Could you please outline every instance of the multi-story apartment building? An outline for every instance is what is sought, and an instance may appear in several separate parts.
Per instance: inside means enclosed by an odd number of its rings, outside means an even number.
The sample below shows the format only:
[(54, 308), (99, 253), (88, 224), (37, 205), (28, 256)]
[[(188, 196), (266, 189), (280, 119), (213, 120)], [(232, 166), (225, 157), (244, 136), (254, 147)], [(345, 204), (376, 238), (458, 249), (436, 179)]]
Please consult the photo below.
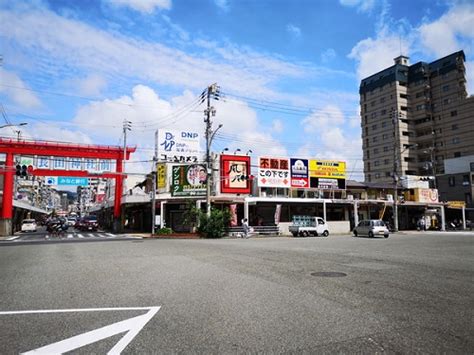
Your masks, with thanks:
[(393, 181), (394, 172), (398, 178), (406, 175), (433, 176), (444, 173), (443, 161), (447, 159), (474, 154), (474, 97), (467, 97), (465, 73), (465, 56), (462, 50), (430, 63), (420, 62), (409, 66), (408, 57), (402, 56), (397, 57), (393, 66), (362, 80), (360, 88), (361, 120), (365, 182), (388, 182)]

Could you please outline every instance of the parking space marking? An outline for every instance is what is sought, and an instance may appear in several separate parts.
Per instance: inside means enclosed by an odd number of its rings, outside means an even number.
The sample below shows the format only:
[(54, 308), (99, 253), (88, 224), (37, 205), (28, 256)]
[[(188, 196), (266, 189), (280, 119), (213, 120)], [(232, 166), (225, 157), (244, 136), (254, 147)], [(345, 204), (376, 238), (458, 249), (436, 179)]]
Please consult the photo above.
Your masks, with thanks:
[(121, 321), (75, 336), (25, 352), (24, 354), (35, 354), (42, 353), (46, 354), (59, 353), (65, 353), (113, 336), (122, 333), (126, 332), (124, 336), (109, 350), (108, 354), (120, 354), (160, 309), (161, 305), (154, 307), (130, 307), (108, 308), (73, 309), (17, 311), (8, 311), (0, 312), (0, 315), (16, 315), (33, 314), (56, 313), (94, 312), (105, 311), (146, 310), (149, 311), (142, 315), (134, 317)]

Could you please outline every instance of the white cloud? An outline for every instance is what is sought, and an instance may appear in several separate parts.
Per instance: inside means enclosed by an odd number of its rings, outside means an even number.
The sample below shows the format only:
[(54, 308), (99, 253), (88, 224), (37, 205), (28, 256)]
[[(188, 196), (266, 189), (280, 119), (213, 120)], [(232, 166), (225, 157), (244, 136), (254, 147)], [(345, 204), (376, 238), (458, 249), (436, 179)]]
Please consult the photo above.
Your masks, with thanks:
[(171, 0), (108, 0), (111, 4), (118, 6), (125, 6), (133, 9), (133, 10), (147, 14), (153, 13), (156, 9), (160, 9), (167, 10), (171, 9)]
[(83, 78), (70, 80), (72, 81), (68, 84), (74, 88), (74, 92), (78, 91), (81, 95), (90, 96), (100, 96), (101, 92), (107, 85), (107, 83), (103, 76), (96, 74), (91, 74)]
[(273, 132), (278, 133), (279, 133), (283, 132), (284, 128), (284, 126), (283, 121), (279, 119), (276, 119), (272, 121), (272, 128), (271, 128)]
[(321, 54), (321, 61), (324, 63), (328, 63), (332, 61), (336, 56), (336, 51), (332, 48), (330, 48), (326, 50)]
[(30, 109), (35, 108), (39, 108), (42, 104), (39, 98), (31, 91), (29, 91), (29, 87), (23, 81), (23, 80), (14, 73), (7, 71), (0, 67), (0, 93), (2, 93), (9, 97), (14, 103), (18, 105), (22, 108)]
[(331, 126), (336, 126), (344, 124), (345, 120), (344, 114), (338, 106), (332, 105), (328, 105), (321, 110), (314, 113), (305, 118), (301, 121), (304, 131), (309, 133), (316, 132), (320, 132), (326, 129)]
[(230, 6), (229, 5), (229, 1), (227, 0), (214, 0), (214, 2), (218, 8), (219, 7), (221, 10), (225, 11), (228, 11)]
[(300, 28), (290, 23), (291, 24), (288, 24), (286, 28), (287, 32), (295, 38), (297, 38), (301, 37), (302, 33)]
[(363, 12), (367, 12), (373, 9), (373, 8), (375, 4), (375, 0), (339, 0), (340, 4), (344, 6), (351, 7), (356, 7), (358, 11)]
[(461, 49), (468, 51), (474, 50), (474, 4), (462, 4), (454, 7), (449, 11), (438, 19), (432, 22), (427, 22), (421, 25), (418, 29), (421, 43), (429, 53), (441, 57), (452, 53)]
[[(250, 92), (268, 98), (279, 98), (285, 96), (272, 90), (278, 80), (329, 74), (322, 68), (315, 68), (303, 63), (293, 63), (272, 54), (260, 53), (246, 47), (240, 47), (229, 43), (222, 45), (210, 42), (200, 41), (201, 45), (206, 43), (208, 49), (193, 55), (160, 43), (144, 41), (123, 36), (115, 32), (106, 32), (74, 19), (62, 17), (50, 11), (31, 8), (21, 10), (0, 10), (0, 16), (4, 19), (2, 37), (9, 50), (27, 54), (35, 60), (36, 68), (41, 66), (41, 74), (51, 79), (65, 79), (78, 71), (93, 72), (117, 83), (124, 83), (132, 78), (137, 82), (144, 81), (153, 81), (160, 85), (168, 85), (196, 89), (201, 89), (216, 81), (228, 91), (242, 94)], [(199, 43), (190, 40), (187, 44), (195, 46)], [(41, 31), (31, 31), (30, 28), (41, 28)]]

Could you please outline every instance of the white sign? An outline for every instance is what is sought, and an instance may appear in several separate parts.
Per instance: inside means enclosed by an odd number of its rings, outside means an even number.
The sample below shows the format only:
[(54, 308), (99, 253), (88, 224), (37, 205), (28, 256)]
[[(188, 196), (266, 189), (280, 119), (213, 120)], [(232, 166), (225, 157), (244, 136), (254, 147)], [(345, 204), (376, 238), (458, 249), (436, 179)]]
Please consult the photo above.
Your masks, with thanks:
[(258, 182), (258, 187), (268, 187), (287, 188), (291, 188), (291, 178), (290, 173), (289, 158), (275, 158), (259, 157)]
[(200, 137), (197, 132), (178, 130), (159, 130), (158, 135), (158, 146), (159, 160), (171, 162), (197, 162), (200, 149)]
[(53, 176), (47, 176), (46, 178), (45, 176), (45, 180), (44, 184), (49, 186), (54, 185), (58, 185), (58, 178)]
[(148, 312), (144, 314), (118, 322), (81, 334), (50, 344), (28, 351), (22, 354), (61, 354), (75, 350), (85, 346), (122, 333), (125, 333), (117, 343), (109, 350), (108, 354), (120, 354), (144, 327), (159, 310), (161, 307), (133, 307), (111, 308), (72, 309), (47, 310), (15, 311), (10, 311), (0, 312), (0, 316), (11, 315), (46, 314), (89, 312), (120, 311), (148, 310)]

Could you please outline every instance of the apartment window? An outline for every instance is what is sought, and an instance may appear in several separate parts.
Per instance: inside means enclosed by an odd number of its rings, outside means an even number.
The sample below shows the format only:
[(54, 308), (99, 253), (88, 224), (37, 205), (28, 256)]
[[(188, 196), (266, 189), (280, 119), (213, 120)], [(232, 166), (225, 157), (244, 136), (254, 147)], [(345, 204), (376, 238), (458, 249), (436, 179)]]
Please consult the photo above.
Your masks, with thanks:
[(452, 130), (457, 130), (458, 128), (458, 124), (453, 124), (452, 126)]
[(384, 128), (386, 127), (387, 122), (383, 121), (385, 122), (382, 122), (381, 127)]
[(378, 154), (379, 153), (379, 149), (377, 148), (374, 149), (374, 154)]
[(387, 138), (387, 134), (383, 134), (382, 137), (383, 140), (386, 140)]
[(370, 152), (371, 151), (367, 150), (367, 154), (366, 154), (368, 159), (370, 159)]
[(372, 130), (376, 130), (377, 128), (377, 124), (373, 124), (375, 125), (372, 125)]
[(367, 137), (366, 142), (366, 146), (368, 149), (369, 145), (369, 140)]
[(367, 112), (367, 104), (364, 104), (364, 112)]
[(375, 176), (376, 179), (380, 178), (380, 173), (376, 173)]
[(368, 122), (368, 117), (366, 114), (364, 118), (364, 123), (367, 124)]
[(384, 146), (383, 150), (385, 151), (383, 152), (388, 152), (389, 151), (389, 147), (388, 146)]
[(368, 174), (368, 182), (371, 182), (371, 174)]
[(450, 112), (451, 117), (457, 116), (457, 110), (454, 110)]
[(366, 135), (370, 134), (368, 132), (368, 127), (365, 127), (365, 135)]
[(379, 166), (379, 161), (378, 160), (374, 162), (374, 166)]
[(465, 186), (470, 185), (470, 176), (468, 175), (463, 175), (463, 183), (461, 183)]
[(380, 99), (380, 103), (384, 103), (385, 101), (385, 97), (383, 97)]
[(376, 135), (375, 137), (374, 135), (373, 140), (374, 143), (378, 141), (378, 137)]
[(387, 165), (391, 162), (390, 161), (389, 159), (384, 159), (384, 164)]
[(474, 162), (471, 162), (470, 165), (470, 171), (474, 172)]
[(461, 152), (455, 152), (454, 154), (454, 158), (462, 157), (461, 156)]
[(392, 175), (392, 173), (390, 172), (385, 172), (385, 177), (391, 177)]
[(407, 99), (408, 97), (408, 95), (406, 94), (400, 93), (400, 98)]
[(386, 108), (385, 110), (384, 108), (381, 112), (381, 115), (385, 115), (387, 112)]
[(448, 98), (446, 99), (444, 99), (443, 102), (444, 105), (448, 105), (449, 104), (451, 100)]
[(421, 91), (417, 93), (416, 94), (416, 98), (422, 97), (424, 93), (425, 92)]
[(453, 187), (454, 185), (455, 187), (455, 178), (456, 177), (452, 176), (450, 178), (449, 176), (448, 182), (449, 186)]
[(452, 144), (459, 144), (460, 141), (458, 137), (454, 137), (452, 140)]
[(376, 118), (377, 114), (378, 113), (374, 112), (371, 114), (371, 118), (373, 119)]
[(369, 161), (367, 164), (367, 170), (370, 171), (371, 169), (371, 164)]
[(449, 91), (449, 85), (444, 85), (442, 88), (443, 92), (445, 92)]
[(421, 104), (416, 106), (416, 111), (424, 110), (426, 106), (424, 105), (426, 104)]
[(376, 102), (374, 101), (372, 101), (371, 104), (372, 107), (375, 106)]

